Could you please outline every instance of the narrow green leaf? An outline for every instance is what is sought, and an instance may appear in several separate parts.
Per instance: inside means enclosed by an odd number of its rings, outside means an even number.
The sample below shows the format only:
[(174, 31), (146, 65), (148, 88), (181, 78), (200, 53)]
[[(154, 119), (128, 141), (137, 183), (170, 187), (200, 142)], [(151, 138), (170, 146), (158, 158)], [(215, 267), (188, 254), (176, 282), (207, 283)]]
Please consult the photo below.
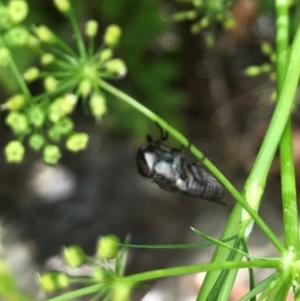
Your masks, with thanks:
[(274, 273), (265, 279), (259, 284), (256, 286), (248, 293), (239, 300), (240, 301), (247, 301), (252, 299), (250, 298), (256, 297), (257, 293), (258, 294), (271, 285), (272, 285), (273, 282), (277, 283), (278, 280), (279, 282), (278, 276), (279, 278), (279, 273)]
[[(254, 289), (255, 287), (255, 282), (254, 273), (252, 268), (250, 268), (248, 269), (249, 273), (249, 287), (250, 291)], [(242, 239), (242, 246), (245, 252), (248, 253), (248, 250), (247, 245), (245, 239)], [(250, 300), (252, 301), (256, 301), (256, 296), (252, 296), (254, 297)], [(250, 260), (248, 257), (247, 260)]]
[(192, 230), (199, 235), (207, 240), (211, 241), (211, 242), (220, 247), (223, 247), (227, 249), (235, 252), (247, 257), (249, 256), (249, 254), (242, 251), (227, 244), (222, 242), (221, 240), (218, 240), (192, 227), (191, 228)]
[[(150, 245), (146, 245), (126, 244), (119, 244), (122, 246), (130, 248), (152, 249), (191, 249), (208, 247), (213, 246), (216, 244), (214, 243), (196, 243), (192, 244), (170, 244)], [(233, 240), (238, 236), (234, 235), (228, 238), (224, 238), (223, 240), (219, 240), (222, 242), (228, 242)]]

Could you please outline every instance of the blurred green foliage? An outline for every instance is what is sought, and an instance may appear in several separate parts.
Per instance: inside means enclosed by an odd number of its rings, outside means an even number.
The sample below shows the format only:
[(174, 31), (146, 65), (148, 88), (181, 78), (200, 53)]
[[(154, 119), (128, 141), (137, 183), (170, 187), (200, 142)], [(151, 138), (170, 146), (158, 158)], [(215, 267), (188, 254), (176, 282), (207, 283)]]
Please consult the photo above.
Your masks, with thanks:
[[(148, 0), (142, 1), (130, 0), (117, 2), (108, 0), (104, 0), (99, 7), (101, 15), (107, 24), (112, 23), (117, 23), (123, 29), (123, 34), (118, 48), (128, 67), (129, 72), (121, 87), (125, 91), (172, 124), (180, 128), (179, 112), (183, 96), (180, 90), (175, 87), (175, 81), (180, 77), (180, 63), (178, 53), (178, 49), (173, 49), (173, 51), (155, 50), (155, 48), (163, 47), (158, 43), (159, 38), (168, 32), (176, 34), (174, 24), (167, 22), (164, 16), (167, 3), (160, 0)], [(137, 134), (143, 136), (150, 131), (153, 127), (145, 117), (136, 112), (132, 112), (132, 109), (122, 104), (122, 108), (119, 102), (112, 105), (117, 112), (113, 112), (110, 117), (118, 124), (132, 130)]]
[[(104, 0), (99, 2), (91, 1), (73, 1), (72, 4), (75, 9), (80, 25), (92, 17), (100, 23), (99, 47), (102, 40), (100, 36), (108, 24), (118, 24), (122, 29), (122, 37), (118, 47), (118, 56), (122, 56), (128, 67), (128, 75), (120, 82), (115, 82), (118, 87), (135, 98), (172, 124), (180, 128), (179, 111), (182, 104), (183, 94), (175, 85), (180, 76), (180, 63), (178, 51), (178, 46), (166, 50), (161, 44), (164, 36), (170, 33), (176, 38), (175, 24), (169, 22), (165, 12), (167, 3), (160, 0), (149, 0), (139, 1), (135, 0), (117, 1)], [(143, 116), (126, 105), (111, 99), (108, 103), (108, 114), (104, 120), (104, 126), (108, 125), (116, 131), (131, 133), (143, 137), (155, 127)], [(74, 40), (70, 39), (70, 28), (66, 20), (55, 11), (51, 2), (39, 2), (29, 1), (30, 11), (27, 21), (28, 24), (45, 25), (55, 29), (72, 44)], [(14, 77), (10, 74), (0, 72), (2, 90), (6, 95), (1, 96), (5, 98), (19, 89)], [(17, 62), (22, 70), (33, 64), (36, 59), (36, 53), (31, 53), (22, 49), (17, 49)], [(31, 89), (40, 89), (35, 84)]]

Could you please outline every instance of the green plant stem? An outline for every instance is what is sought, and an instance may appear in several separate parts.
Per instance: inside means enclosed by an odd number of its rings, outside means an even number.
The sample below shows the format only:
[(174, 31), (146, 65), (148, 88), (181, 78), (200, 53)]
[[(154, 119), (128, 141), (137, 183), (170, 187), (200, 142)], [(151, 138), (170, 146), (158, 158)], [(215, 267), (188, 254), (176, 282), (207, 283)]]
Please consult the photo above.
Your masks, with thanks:
[(63, 294), (56, 297), (51, 298), (46, 300), (47, 301), (58, 301), (73, 300), (81, 296), (87, 295), (92, 293), (99, 292), (99, 290), (103, 288), (103, 284), (97, 284), (90, 286), (86, 287)]
[(250, 300), (250, 298), (254, 297), (259, 293), (263, 291), (264, 289), (268, 289), (270, 286), (274, 286), (275, 285), (280, 281), (279, 277), (279, 273), (274, 273), (268, 277), (259, 284), (255, 286), (252, 290), (240, 299), (239, 301), (246, 301)]
[(23, 93), (24, 93), (25, 97), (25, 99), (30, 99), (32, 96), (30, 91), (23, 77), (15, 63), (13, 59), (11, 58), (9, 65), (21, 88)]
[[(10, 59), (9, 65), (21, 88), (24, 94), (26, 99), (30, 99), (31, 98), (31, 94), (29, 89), (22, 75), (16, 65), (14, 61), (12, 55)], [(0, 44), (1, 46), (5, 46), (4, 42), (1, 36), (0, 37)]]
[(269, 169), (277, 148), (291, 111), (295, 94), (297, 88), (300, 72), (300, 25), (298, 28), (295, 38), (293, 42), (287, 70), (283, 85), (279, 95), (278, 101), (275, 109), (268, 129), (251, 172), (245, 184), (245, 193), (247, 200), (254, 208), (259, 207), (259, 203), (264, 189)]
[[(243, 207), (267, 236), (277, 249), (281, 252), (285, 252), (284, 246), (274, 233), (270, 229), (263, 220), (252, 208), (244, 199), (241, 195), (224, 175), (205, 157), (203, 153), (198, 150), (194, 145), (190, 145), (189, 140), (182, 134), (163, 119), (141, 104), (133, 98), (121, 91), (104, 81), (100, 80), (98, 85), (103, 89), (129, 104), (131, 106), (155, 122), (157, 122), (171, 135), (175, 138), (183, 145), (190, 148), (191, 153), (193, 153), (208, 169), (212, 174), (214, 174), (221, 184), (227, 188), (227, 189), (232, 195)], [(234, 227), (235, 234), (239, 228), (238, 223), (240, 221), (236, 221), (233, 227)], [(224, 238), (234, 235), (234, 233), (221, 237)]]
[(76, 36), (76, 40), (78, 49), (81, 57), (82, 58), (86, 59), (87, 58), (87, 54), (83, 38), (78, 27), (78, 23), (75, 17), (74, 12), (73, 10), (70, 10), (68, 16), (73, 28), (74, 32)]
[(208, 271), (212, 271), (230, 269), (250, 268), (248, 267), (257, 268), (272, 268), (276, 269), (280, 268), (282, 264), (282, 260), (279, 258), (272, 259), (265, 259), (249, 261), (237, 261), (217, 262), (198, 265), (184, 266), (173, 268), (163, 269), (151, 271), (144, 272), (132, 275), (125, 277), (128, 281), (132, 281), (133, 283), (151, 280), (161, 278), (165, 278), (173, 276), (178, 276), (186, 274), (190, 274)]
[[(299, 243), (299, 237), (298, 214), (296, 194), (296, 189), (293, 150), (292, 147), (292, 135), (291, 122), (289, 118), (284, 129), (282, 137), (279, 144), (280, 156), (281, 182), (283, 209), (284, 230), (285, 244), (287, 248), (291, 247), (298, 251)], [(277, 89), (277, 95), (280, 95), (283, 87), (283, 83), (286, 73), (286, 69), (288, 60), (289, 34), (289, 17), (288, 0), (276, 0), (276, 26), (277, 30), (276, 37), (276, 43)]]

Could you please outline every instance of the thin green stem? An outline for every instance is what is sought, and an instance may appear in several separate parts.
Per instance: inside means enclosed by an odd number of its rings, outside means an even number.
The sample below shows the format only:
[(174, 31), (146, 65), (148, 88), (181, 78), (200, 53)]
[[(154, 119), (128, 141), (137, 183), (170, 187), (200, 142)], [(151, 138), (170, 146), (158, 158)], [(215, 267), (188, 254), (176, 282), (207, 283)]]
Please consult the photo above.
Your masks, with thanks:
[(164, 269), (157, 270), (144, 272), (132, 275), (125, 277), (128, 281), (132, 281), (133, 283), (138, 282), (146, 281), (161, 278), (165, 278), (173, 276), (178, 276), (186, 274), (190, 274), (202, 272), (211, 271), (230, 269), (234, 269), (249, 268), (249, 267), (256, 268), (271, 268), (278, 269), (282, 264), (282, 259), (261, 259), (263, 260), (243, 261), (237, 261), (217, 262), (198, 265), (186, 266)]
[(24, 93), (25, 97), (25, 99), (30, 99), (32, 96), (27, 84), (24, 79), (19, 69), (12, 58), (11, 59), (9, 65), (21, 88), (23, 93)]
[(103, 288), (103, 284), (95, 284), (95, 285), (87, 287), (82, 288), (77, 290), (71, 291), (67, 293), (45, 300), (48, 301), (58, 301), (73, 300), (78, 297), (86, 295), (97, 292), (101, 289)]
[[(287, 248), (292, 247), (298, 251), (299, 241), (298, 211), (297, 207), (296, 190), (295, 175), (292, 142), (292, 133), (290, 117), (287, 122), (279, 145), (280, 153), (281, 183), (283, 210), (284, 230), (285, 244)], [(277, 85), (277, 95), (280, 95), (282, 90), (284, 78), (286, 74), (286, 69), (288, 60), (289, 40), (289, 11), (288, 6), (289, 4), (287, 0), (276, 0), (276, 26), (277, 30), (276, 37), (276, 45)]]
[(77, 19), (76, 21), (75, 15), (73, 10), (70, 10), (68, 16), (73, 28), (74, 32), (76, 36), (76, 40), (78, 49), (81, 57), (85, 59), (87, 58), (87, 54), (83, 38), (79, 29)]
[[(10, 60), (9, 65), (21, 88), (23, 93), (24, 93), (26, 99), (30, 99), (32, 97), (29, 89), (19, 69), (18, 69), (12, 56), (11, 56)], [(1, 36), (0, 37), (0, 45), (5, 46), (4, 42)]]
[[(188, 139), (181, 133), (169, 124), (163, 119), (141, 104), (133, 98), (121, 91), (104, 81), (99, 80), (99, 86), (103, 89), (124, 101), (137, 110), (155, 122), (157, 122), (171, 135), (175, 138), (183, 145), (190, 148), (191, 153), (195, 155), (208, 169), (212, 174), (214, 174), (221, 184), (223, 184), (231, 194), (243, 207), (262, 230), (266, 234), (270, 240), (274, 245), (281, 253), (285, 252), (284, 246), (281, 242), (277, 237), (265, 223), (261, 217), (257, 215), (257, 214), (225, 176), (219, 171), (207, 157), (193, 145), (191, 145)], [(238, 224), (235, 224), (235, 231), (239, 230)]]
[(239, 301), (246, 301), (250, 300), (250, 298), (254, 297), (259, 293), (263, 291), (264, 289), (268, 289), (270, 286), (274, 286), (275, 285), (280, 281), (279, 277), (280, 277), (279, 273), (274, 273), (252, 289), (252, 290), (240, 299)]
[(255, 204), (256, 207), (258, 202), (259, 203), (264, 190), (265, 184), (269, 169), (277, 148), (291, 111), (296, 90), (298, 83), (300, 72), (300, 27), (299, 25), (292, 47), (286, 74), (276, 107), (264, 140), (250, 174), (245, 184), (245, 194), (250, 204)]

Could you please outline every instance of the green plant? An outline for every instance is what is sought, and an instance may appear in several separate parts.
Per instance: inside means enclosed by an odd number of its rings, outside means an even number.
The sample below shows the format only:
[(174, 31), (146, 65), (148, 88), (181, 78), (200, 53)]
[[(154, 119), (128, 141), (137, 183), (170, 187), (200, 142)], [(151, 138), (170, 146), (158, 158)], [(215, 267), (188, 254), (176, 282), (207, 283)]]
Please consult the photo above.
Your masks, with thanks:
[[(287, 0), (276, 0), (276, 63), (277, 105), (264, 140), (253, 167), (241, 194), (226, 178), (194, 145), (190, 145), (190, 150), (223, 185), (237, 202), (219, 241), (193, 228), (193, 231), (217, 246), (211, 262), (206, 264), (180, 267), (145, 272), (134, 275), (124, 276), (124, 267), (126, 260), (126, 248), (130, 246), (126, 241), (121, 250), (117, 253), (118, 240), (114, 235), (100, 239), (96, 259), (90, 258), (78, 247), (72, 246), (64, 250), (64, 258), (72, 268), (87, 262), (94, 266), (94, 274), (86, 278), (78, 278), (57, 272), (51, 272), (41, 276), (39, 280), (45, 291), (52, 291), (67, 286), (71, 283), (81, 283), (86, 287), (49, 299), (53, 301), (68, 300), (83, 295), (94, 294), (91, 300), (97, 300), (101, 297), (118, 301), (128, 300), (132, 289), (143, 281), (204, 271), (208, 272), (197, 300), (228, 300), (238, 268), (248, 268), (250, 275), (250, 291), (240, 300), (285, 300), (289, 289), (293, 287), (295, 299), (300, 300), (299, 292), (300, 280), (298, 217), (292, 147), (290, 118), (300, 73), (300, 27), (299, 23), (290, 48), (289, 41), (289, 4)], [(0, 11), (3, 20), (0, 39), (0, 55), (2, 66), (9, 66), (14, 73), (22, 89), (22, 93), (9, 98), (1, 109), (10, 111), (5, 120), (7, 124), (13, 131), (17, 138), (6, 146), (6, 157), (9, 162), (21, 162), (25, 153), (24, 141), (28, 138), (29, 146), (35, 150), (42, 150), (45, 162), (55, 165), (61, 156), (59, 148), (56, 144), (62, 136), (67, 136), (65, 147), (72, 151), (79, 151), (84, 149), (88, 141), (87, 133), (74, 133), (74, 124), (70, 116), (79, 98), (85, 111), (90, 112), (98, 121), (106, 111), (106, 93), (113, 95), (151, 120), (158, 123), (181, 144), (188, 147), (189, 143), (188, 139), (166, 121), (131, 97), (108, 83), (106, 79), (124, 76), (126, 72), (126, 66), (122, 60), (112, 58), (114, 48), (122, 31), (115, 25), (108, 27), (104, 37), (104, 46), (98, 51), (94, 51), (94, 40), (97, 30), (97, 22), (92, 20), (86, 24), (87, 48), (80, 32), (69, 1), (55, 1), (58, 8), (71, 22), (76, 38), (78, 54), (46, 26), (35, 27), (35, 37), (25, 28), (19, 27), (27, 12), (27, 4), (21, 0), (11, 0), (7, 6), (2, 5)], [(257, 213), (265, 187), (269, 169), (278, 145), (280, 149), (281, 175), (285, 241), (281, 242)], [(53, 67), (42, 72), (35, 67), (31, 68), (21, 76), (11, 54), (11, 47), (15, 47), (14, 34), (22, 42), (21, 46), (29, 43), (42, 54), (41, 65)], [(254, 222), (258, 225), (278, 251), (279, 256), (275, 258), (255, 257), (248, 253), (246, 245)], [(276, 272), (255, 287), (253, 280), (252, 268), (273, 268)], [(38, 79), (43, 78), (46, 91), (36, 96), (32, 96), (25, 82)], [(210, 18), (217, 17), (220, 11), (209, 7)], [(108, 264), (113, 258), (116, 262), (113, 268)], [(173, 248), (191, 247), (178, 245)], [(248, 261), (240, 261), (244, 256)], [(224, 3), (215, 0), (214, 4)], [(256, 298), (257, 293), (262, 293), (260, 297)], [(47, 51), (41, 45), (46, 46)]]

